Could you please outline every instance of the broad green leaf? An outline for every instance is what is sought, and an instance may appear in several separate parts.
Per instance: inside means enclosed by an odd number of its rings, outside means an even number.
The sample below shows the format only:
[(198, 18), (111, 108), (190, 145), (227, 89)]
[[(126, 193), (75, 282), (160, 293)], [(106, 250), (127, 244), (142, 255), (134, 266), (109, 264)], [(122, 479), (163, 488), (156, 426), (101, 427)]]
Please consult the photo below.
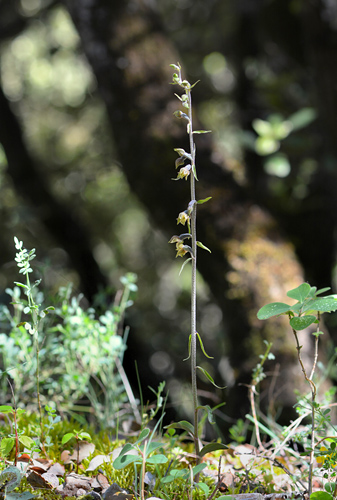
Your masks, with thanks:
[(199, 366), (196, 367), (206, 376), (206, 377), (212, 384), (215, 387), (222, 390), (223, 389), (225, 389), (225, 387), (221, 387), (216, 384), (215, 384), (214, 380), (210, 374), (203, 368)]
[(206, 483), (202, 482), (199, 482), (195, 484), (196, 488), (197, 488), (201, 489), (205, 496), (207, 498), (209, 494), (210, 489), (208, 485)]
[(310, 495), (310, 500), (333, 500), (333, 495), (330, 494), (330, 493), (323, 491), (316, 491)]
[(30, 492), (29, 491), (25, 491), (21, 493), (10, 493), (6, 495), (6, 500), (31, 500), (32, 498), (36, 498), (36, 496)]
[(183, 421), (185, 420), (170, 424), (164, 428), (168, 429), (172, 428), (177, 429), (182, 429), (188, 432), (193, 436), (194, 434), (194, 428), (192, 424), (190, 422), (186, 421)]
[(267, 319), (274, 316), (279, 316), (277, 315), (283, 314), (289, 311), (291, 306), (287, 304), (279, 302), (273, 302), (275, 303), (271, 303), (264, 306), (258, 311), (257, 316), (258, 319), (263, 320)]
[(153, 456), (146, 459), (146, 462), (149, 464), (162, 464), (167, 463), (168, 459), (165, 455), (161, 454), (156, 454), (158, 455), (153, 455)]
[(200, 450), (199, 455), (201, 457), (208, 453), (210, 453), (217, 450), (223, 450), (228, 448), (229, 447), (221, 443), (219, 443), (213, 442), (215, 443), (210, 443), (206, 445)]
[(314, 311), (325, 312), (329, 312), (336, 311), (337, 309), (337, 301), (335, 298), (331, 297), (323, 297), (321, 298), (316, 298), (316, 299), (309, 302), (303, 307), (303, 311), (314, 310)]
[(272, 135), (273, 131), (270, 122), (260, 119), (256, 119), (252, 121), (252, 126), (256, 133), (261, 136)]
[(19, 436), (19, 440), (25, 447), (29, 449), (31, 448), (35, 445), (35, 441), (31, 438), (29, 436), (23, 435), (21, 436)]
[(127, 454), (127, 455), (120, 456), (115, 459), (113, 463), (113, 467), (118, 470), (122, 469), (133, 463), (142, 463), (142, 458), (138, 455), (131, 454)]
[(0, 491), (3, 491), (8, 492), (13, 490), (17, 487), (18, 487), (21, 481), (21, 474), (19, 469), (15, 466), (8, 466), (1, 472), (0, 477)]
[(14, 413), (13, 407), (9, 405), (4, 405), (0, 406), (0, 413)]
[(5, 437), (1, 439), (0, 449), (1, 451), (1, 455), (6, 456), (10, 453), (15, 443), (15, 438), (13, 437)]
[(308, 296), (311, 290), (311, 286), (307, 283), (302, 284), (296, 288), (291, 290), (287, 293), (287, 296), (296, 300), (300, 302), (303, 302)]
[(147, 438), (150, 433), (150, 429), (146, 428), (144, 428), (141, 432), (138, 438), (134, 444), (135, 445), (141, 442)]
[[(162, 448), (163, 446), (163, 444), (158, 442), (150, 442), (146, 447), (146, 454), (149, 455), (159, 448)], [(139, 447), (141, 451), (144, 451), (144, 445), (142, 445)]]
[(121, 451), (120, 452), (119, 457), (123, 456), (125, 454), (131, 450), (134, 449), (134, 445), (130, 443), (126, 443), (123, 447)]
[(199, 241), (195, 242), (197, 243), (197, 246), (209, 252), (210, 254), (211, 252), (211, 250), (202, 243)]
[(207, 467), (207, 464), (205, 463), (201, 463), (193, 467), (192, 472), (193, 470), (193, 476), (194, 476), (199, 473), (205, 468)]
[(256, 153), (262, 156), (268, 155), (273, 153), (277, 151), (280, 147), (280, 142), (271, 137), (266, 136), (262, 137), (258, 137), (255, 142), (255, 147)]
[(62, 439), (62, 444), (64, 444), (71, 440), (74, 436), (74, 433), (70, 432), (70, 433), (65, 434)]
[(301, 128), (305, 127), (310, 124), (310, 123), (316, 119), (317, 115), (316, 111), (312, 108), (307, 107), (302, 109), (291, 115), (288, 119), (292, 124), (293, 130), (301, 129)]
[(308, 316), (295, 317), (291, 318), (290, 323), (291, 327), (295, 330), (297, 331), (302, 330), (306, 328), (316, 321), (317, 319), (316, 317), (311, 315), (306, 315)]

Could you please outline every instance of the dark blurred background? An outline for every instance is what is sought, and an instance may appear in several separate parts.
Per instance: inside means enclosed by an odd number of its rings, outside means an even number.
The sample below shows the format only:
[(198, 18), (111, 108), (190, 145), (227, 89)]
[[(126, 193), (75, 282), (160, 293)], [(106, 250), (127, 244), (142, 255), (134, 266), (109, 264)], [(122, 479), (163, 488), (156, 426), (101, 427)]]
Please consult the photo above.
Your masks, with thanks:
[[(200, 357), (200, 362), (226, 390), (219, 391), (200, 379), (200, 398), (211, 405), (226, 401), (220, 417), (226, 426), (248, 411), (247, 384), (267, 340), (272, 340), (276, 361), (267, 369), (276, 374), (275, 405), (289, 410), (294, 402), (293, 390), (302, 383), (291, 332), (280, 319), (261, 324), (256, 318), (257, 309), (269, 301), (286, 301), (286, 291), (306, 280), (317, 287), (330, 286), (336, 292), (337, 144), (337, 3), (327, 0), (93, 0), (0, 0), (0, 246), (0, 294), (5, 302), (5, 291), (17, 277), (14, 256), (13, 235), (24, 241), (26, 248), (37, 248), (37, 266), (45, 288), (52, 293), (70, 280), (91, 304), (96, 293), (110, 290), (110, 298), (119, 287), (119, 277), (128, 271), (138, 274), (138, 295), (125, 320), (131, 327), (125, 369), (137, 393), (134, 363), (136, 359), (146, 399), (148, 388), (166, 379), (170, 395), (170, 415), (188, 413), (189, 365), (182, 360), (188, 355), (190, 274), (187, 266), (179, 277), (181, 259), (175, 259), (174, 246), (166, 243), (177, 231), (176, 218), (189, 202), (188, 183), (170, 181), (175, 176), (173, 148), (186, 145), (186, 126), (172, 115), (180, 105), (173, 94), (180, 89), (170, 85), (172, 70), (168, 65), (179, 61), (189, 82), (200, 81), (193, 91), (196, 128), (212, 129), (213, 134), (197, 137), (198, 199), (212, 196), (212, 200), (198, 209), (198, 237), (213, 253), (199, 252), (198, 330), (213, 361)], [(333, 314), (327, 321), (329, 334), (321, 354), (323, 361), (329, 359), (337, 331)], [(310, 335), (302, 333), (304, 361), (311, 360), (312, 346)]]

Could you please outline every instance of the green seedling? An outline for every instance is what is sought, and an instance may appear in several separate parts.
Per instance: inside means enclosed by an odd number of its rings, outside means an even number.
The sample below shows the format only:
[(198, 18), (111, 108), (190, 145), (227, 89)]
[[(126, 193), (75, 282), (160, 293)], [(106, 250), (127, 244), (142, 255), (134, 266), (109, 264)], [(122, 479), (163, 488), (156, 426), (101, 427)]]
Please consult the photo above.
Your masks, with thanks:
[(77, 460), (76, 461), (77, 466), (76, 470), (78, 474), (79, 463), (80, 441), (86, 440), (87, 441), (91, 441), (92, 439), (89, 433), (86, 432), (82, 430), (77, 431), (73, 429), (73, 432), (66, 433), (63, 437), (62, 440), (62, 444), (67, 444), (70, 440), (75, 439), (76, 441)]
[(0, 447), (1, 457), (8, 457), (15, 445), (15, 452), (14, 465), (16, 465), (19, 453), (20, 443), (25, 447), (32, 451), (36, 444), (34, 440), (28, 436), (19, 431), (18, 426), (17, 420), (19, 416), (26, 412), (24, 409), (13, 407), (9, 405), (2, 405), (0, 408), (0, 413), (5, 414), (12, 417), (13, 421), (13, 427), (14, 433), (2, 438), (1, 440)]
[[(185, 210), (179, 213), (177, 220), (177, 224), (187, 225), (188, 232), (178, 235), (174, 235), (169, 242), (176, 244), (176, 257), (188, 256), (182, 266), (181, 271), (189, 261), (191, 265), (191, 303), (189, 347), (189, 357), (191, 361), (191, 376), (193, 407), (193, 426), (185, 421), (173, 425), (186, 431), (193, 437), (197, 465), (201, 456), (206, 453), (203, 449), (200, 453), (199, 435), (200, 436), (198, 413), (201, 409), (206, 410), (210, 423), (214, 422), (211, 415), (212, 411), (209, 406), (199, 406), (197, 392), (197, 370), (201, 371), (214, 386), (218, 387), (209, 373), (203, 368), (197, 365), (197, 343), (199, 342), (205, 356), (211, 358), (206, 353), (196, 325), (197, 319), (196, 309), (197, 289), (196, 283), (197, 273), (197, 247), (210, 251), (204, 244), (197, 240), (196, 228), (197, 206), (209, 201), (211, 197), (200, 200), (196, 200), (196, 182), (198, 181), (196, 165), (196, 146), (194, 142), (194, 134), (202, 134), (211, 132), (207, 130), (193, 130), (192, 111), (192, 102), (191, 91), (198, 81), (192, 85), (182, 78), (181, 67), (179, 63), (169, 65), (177, 72), (173, 74), (172, 84), (177, 85), (183, 90), (182, 96), (175, 94), (184, 110), (178, 110), (173, 113), (178, 119), (182, 119), (187, 125), (187, 132), (189, 139), (189, 151), (179, 148), (174, 149), (178, 156), (174, 166), (179, 170), (175, 180), (190, 179), (190, 199)], [(219, 448), (226, 447), (217, 443)]]
[[(308, 283), (304, 283), (294, 289), (287, 292), (287, 296), (297, 302), (292, 305), (280, 302), (275, 302), (267, 304), (260, 309), (257, 314), (258, 319), (265, 320), (275, 316), (286, 315), (289, 319), (289, 323), (293, 333), (297, 352), (298, 360), (304, 377), (310, 388), (311, 394), (311, 441), (309, 467), (308, 490), (310, 496), (312, 492), (312, 484), (314, 455), (315, 443), (315, 421), (316, 413), (320, 405), (316, 402), (317, 388), (313, 380), (318, 358), (318, 346), (319, 338), (323, 333), (319, 327), (321, 315), (326, 312), (332, 312), (337, 310), (337, 295), (330, 295), (323, 297), (318, 296), (331, 288), (324, 288), (318, 291), (316, 287), (311, 287)], [(315, 342), (314, 357), (311, 371), (309, 375), (304, 366), (301, 355), (301, 351), (302, 347), (299, 341), (298, 332), (302, 331), (311, 326), (313, 325), (317, 328), (312, 333), (315, 338)]]
[[(160, 423), (163, 417), (163, 415), (158, 421), (150, 436), (150, 429), (146, 428), (142, 430), (137, 440), (133, 443), (127, 443), (122, 449), (118, 457), (114, 460), (113, 465), (115, 469), (120, 470), (132, 464), (134, 465), (135, 475), (135, 481), (137, 481), (137, 465), (140, 466), (140, 472), (139, 491), (141, 500), (144, 500), (145, 496), (145, 474), (147, 465), (158, 465), (167, 463), (168, 459), (163, 453), (154, 453), (163, 447), (163, 443), (152, 441), (156, 430)], [(137, 489), (137, 482), (136, 484), (136, 491)]]

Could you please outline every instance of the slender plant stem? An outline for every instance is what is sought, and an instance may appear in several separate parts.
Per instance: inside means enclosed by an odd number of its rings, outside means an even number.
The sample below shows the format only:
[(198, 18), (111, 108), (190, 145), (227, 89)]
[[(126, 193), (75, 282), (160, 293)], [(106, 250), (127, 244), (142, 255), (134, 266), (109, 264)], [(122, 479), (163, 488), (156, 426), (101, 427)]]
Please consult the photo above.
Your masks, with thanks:
[[(306, 372), (300, 353), (302, 346), (300, 346), (296, 330), (292, 329), (295, 339), (298, 356), (299, 363), (300, 363), (305, 380), (309, 383), (310, 386), (312, 399), (311, 404), (311, 448), (309, 462), (309, 468), (308, 491), (310, 497), (312, 490), (313, 465), (314, 459), (315, 433), (315, 414), (316, 392), (316, 387), (312, 379), (314, 373), (314, 369), (316, 365), (316, 357), (315, 359), (313, 368), (309, 378)], [(317, 344), (316, 343), (315, 352), (317, 348)]]
[(196, 227), (196, 214), (195, 173), (196, 169), (195, 162), (195, 147), (193, 139), (192, 105), (191, 91), (187, 90), (189, 109), (189, 132), (190, 152), (192, 159), (192, 171), (190, 178), (191, 200), (193, 204), (190, 220), (191, 228), (191, 235), (192, 261), (191, 284), (191, 374), (194, 416), (194, 436), (195, 452), (197, 457), (196, 461), (199, 462), (199, 448), (198, 425), (198, 409), (197, 386), (197, 381), (196, 350), (196, 302), (197, 292), (196, 285), (197, 263), (197, 250)]

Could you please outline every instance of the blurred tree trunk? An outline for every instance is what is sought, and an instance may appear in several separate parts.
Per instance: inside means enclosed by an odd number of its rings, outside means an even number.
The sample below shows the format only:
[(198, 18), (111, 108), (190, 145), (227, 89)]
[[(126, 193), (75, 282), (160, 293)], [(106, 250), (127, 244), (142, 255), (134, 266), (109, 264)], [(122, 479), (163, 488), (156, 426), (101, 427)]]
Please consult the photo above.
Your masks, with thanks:
[[(175, 176), (173, 147), (187, 147), (185, 125), (171, 116), (178, 104), (172, 94), (178, 90), (170, 85), (172, 71), (169, 64), (180, 59), (171, 44), (149, 2), (134, 0), (90, 0), (64, 0), (80, 36), (84, 51), (97, 79), (98, 89), (105, 103), (121, 165), (132, 189), (147, 209), (155, 224), (170, 236), (179, 231), (174, 223), (178, 213), (186, 208), (188, 201), (185, 183), (169, 181)], [(198, 239), (212, 249), (212, 255), (201, 251), (198, 255), (198, 267), (224, 314), (224, 320), (228, 334), (229, 353), (225, 353), (234, 369), (237, 381), (249, 383), (251, 370), (264, 350), (263, 338), (274, 342), (273, 351), (281, 364), (280, 403), (288, 407), (294, 403), (293, 388), (302, 386), (302, 376), (297, 364), (292, 335), (281, 319), (262, 324), (256, 318), (256, 310), (270, 300), (286, 300), (286, 291), (303, 282), (303, 273), (292, 246), (283, 238), (274, 219), (247, 194), (243, 186), (236, 183), (221, 160), (214, 161), (211, 136), (197, 137), (198, 199), (211, 195), (213, 199), (198, 210)], [(228, 398), (227, 411), (240, 408), (245, 412), (247, 388), (235, 386)], [(311, 337), (303, 334), (303, 355), (306, 361), (312, 353)]]
[(45, 180), (45, 176), (39, 171), (26, 147), (20, 125), (7, 100), (0, 87), (0, 140), (5, 152), (8, 164), (7, 171), (11, 178), (17, 191), (34, 209), (38, 217), (59, 244), (68, 254), (74, 268), (79, 274), (82, 290), (87, 298), (91, 301), (100, 288), (107, 285), (106, 279), (101, 272), (93, 256), (87, 234), (80, 221), (74, 218), (69, 207), (63, 205), (54, 196)]

